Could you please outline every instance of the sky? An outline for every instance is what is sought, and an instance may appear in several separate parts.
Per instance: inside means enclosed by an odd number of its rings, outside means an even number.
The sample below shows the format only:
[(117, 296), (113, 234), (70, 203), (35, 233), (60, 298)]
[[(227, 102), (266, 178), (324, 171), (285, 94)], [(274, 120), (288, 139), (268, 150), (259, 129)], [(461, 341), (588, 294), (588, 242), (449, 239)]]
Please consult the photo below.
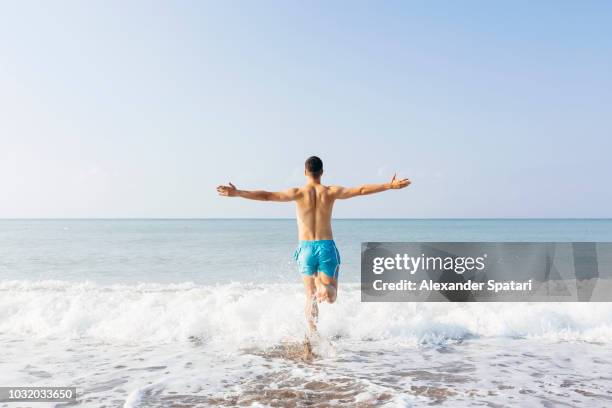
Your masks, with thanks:
[(336, 217), (425, 218), (612, 217), (612, 159), (612, 2), (604, 1), (465, 1), (304, 2), (300, 1), (114, 1), (0, 2), (0, 218), (39, 217), (293, 217), (293, 204), (258, 202), (216, 196), (215, 186), (231, 181), (242, 189), (280, 190), (304, 184), (303, 163), (309, 155), (319, 155), (324, 161), (323, 183), (348, 186), (388, 181), (395, 172), (414, 181), (409, 188), (336, 203)]

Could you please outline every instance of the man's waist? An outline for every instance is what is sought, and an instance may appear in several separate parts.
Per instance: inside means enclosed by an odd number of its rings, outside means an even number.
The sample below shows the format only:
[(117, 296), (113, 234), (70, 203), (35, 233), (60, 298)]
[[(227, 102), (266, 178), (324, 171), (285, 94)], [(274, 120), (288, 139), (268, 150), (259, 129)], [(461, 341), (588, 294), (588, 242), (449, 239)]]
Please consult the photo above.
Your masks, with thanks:
[(329, 244), (335, 244), (334, 240), (332, 239), (324, 239), (322, 240), (299, 240), (299, 244), (305, 246), (310, 245)]

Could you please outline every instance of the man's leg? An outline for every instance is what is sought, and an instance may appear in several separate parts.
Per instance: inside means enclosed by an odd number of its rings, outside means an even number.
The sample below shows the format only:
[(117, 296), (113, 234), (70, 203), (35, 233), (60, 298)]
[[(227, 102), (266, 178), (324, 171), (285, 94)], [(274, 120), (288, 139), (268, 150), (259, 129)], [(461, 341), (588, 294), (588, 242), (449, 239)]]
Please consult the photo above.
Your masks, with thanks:
[(305, 290), (306, 297), (305, 314), (308, 325), (311, 331), (316, 331), (316, 323), (318, 315), (318, 308), (316, 300), (316, 293), (317, 289), (315, 283), (315, 277), (313, 276), (303, 275), (303, 279)]
[(337, 292), (338, 284), (337, 280), (329, 276), (324, 273), (318, 273), (315, 279), (315, 283), (317, 291), (316, 294), (317, 299), (319, 302), (326, 301), (329, 303), (334, 303), (337, 297)]
[(321, 243), (318, 253), (319, 262), (318, 263), (318, 274), (315, 282), (317, 289), (317, 299), (319, 302), (326, 301), (329, 303), (334, 303), (337, 297), (338, 281), (338, 277), (340, 265), (340, 258), (339, 253), (333, 241), (326, 240), (328, 241), (320, 241)]

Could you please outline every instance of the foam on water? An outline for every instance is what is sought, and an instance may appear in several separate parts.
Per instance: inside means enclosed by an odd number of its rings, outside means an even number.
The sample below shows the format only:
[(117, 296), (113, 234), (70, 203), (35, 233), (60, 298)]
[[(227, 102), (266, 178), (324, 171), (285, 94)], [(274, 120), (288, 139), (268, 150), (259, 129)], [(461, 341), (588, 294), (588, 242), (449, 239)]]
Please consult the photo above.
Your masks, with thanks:
[[(295, 244), (295, 220), (0, 220), (0, 350), (0, 385), (77, 386), (79, 407), (298, 406), (306, 400), (314, 406), (419, 406), (442, 403), (452, 406), (608, 406), (612, 404), (612, 346), (612, 305), (603, 303), (482, 303), (478, 304), (406, 303), (360, 303), (359, 282), (361, 241), (612, 241), (612, 220), (335, 220), (334, 229), (343, 260), (338, 304), (321, 306), (319, 326), (322, 341), (313, 348), (320, 355), (311, 361), (301, 359), (300, 349), (305, 333), (303, 290), (291, 255)], [(249, 256), (236, 257), (236, 246)], [(56, 405), (37, 403), (42, 408)]]
[[(202, 342), (224, 345), (229, 351), (255, 345), (263, 347), (277, 344), (287, 337), (299, 337), (303, 330), (303, 294), (300, 285), (284, 284), (232, 284), (207, 286), (190, 283), (174, 284), (101, 285), (56, 281), (0, 281), (0, 331), (6, 335), (63, 338), (87, 338), (111, 342), (151, 342), (157, 344), (196, 339)], [(362, 340), (388, 340), (400, 343), (415, 343), (437, 344), (474, 337), (525, 337), (550, 341), (569, 340), (608, 343), (612, 340), (612, 303), (491, 303), (464, 304), (426, 303), (361, 303), (358, 285), (342, 285), (337, 305), (322, 305), (320, 329), (326, 336)]]
[[(321, 306), (319, 358), (309, 363), (277, 351), (280, 344), (290, 344), (294, 355), (305, 332), (302, 287), (291, 284), (247, 284), (199, 285), (191, 283), (167, 284), (102, 285), (87, 282), (0, 280), (0, 343), (5, 357), (0, 366), (0, 382), (8, 384), (73, 385), (78, 388), (83, 406), (161, 407), (176, 404), (183, 406), (270, 406), (306, 398), (316, 402), (368, 406), (410, 406), (414, 403), (452, 401), (454, 406), (468, 406), (475, 402), (504, 403), (509, 399), (528, 405), (543, 399), (552, 404), (572, 396), (575, 405), (612, 401), (612, 395), (603, 391), (611, 378), (591, 375), (612, 362), (612, 304), (602, 303), (483, 303), (475, 304), (407, 303), (361, 303), (358, 284), (341, 284), (337, 304)], [(507, 383), (497, 381), (501, 371), (507, 378)]]

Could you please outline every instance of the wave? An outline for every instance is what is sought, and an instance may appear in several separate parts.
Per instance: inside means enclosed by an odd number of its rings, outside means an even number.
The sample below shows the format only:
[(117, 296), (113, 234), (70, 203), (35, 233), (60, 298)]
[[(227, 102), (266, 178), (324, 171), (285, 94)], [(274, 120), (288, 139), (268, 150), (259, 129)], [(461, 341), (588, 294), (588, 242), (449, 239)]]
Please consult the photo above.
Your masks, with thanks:
[[(166, 343), (192, 340), (233, 350), (253, 346), (271, 346), (289, 338), (298, 339), (305, 333), (303, 310), (304, 298), (301, 286), (293, 284), (256, 284), (236, 283), (220, 285), (198, 285), (191, 283), (169, 284), (100, 285), (90, 282), (0, 280), (0, 335), (9, 337), (28, 336), (39, 338), (81, 338), (114, 343)], [(522, 338), (541, 341), (582, 341), (608, 343), (612, 342), (612, 303), (361, 303), (358, 284), (341, 284), (337, 304), (321, 306), (319, 325), (322, 334), (348, 341), (386, 341), (405, 344), (443, 344), (471, 338), (501, 337), (506, 338)]]

